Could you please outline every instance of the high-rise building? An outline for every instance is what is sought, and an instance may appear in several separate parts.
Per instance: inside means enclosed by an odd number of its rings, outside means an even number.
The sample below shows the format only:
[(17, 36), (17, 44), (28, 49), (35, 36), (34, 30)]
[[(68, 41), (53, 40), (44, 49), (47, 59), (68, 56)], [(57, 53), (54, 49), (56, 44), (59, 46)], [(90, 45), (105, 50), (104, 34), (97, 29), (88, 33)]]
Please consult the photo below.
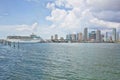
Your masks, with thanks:
[(71, 34), (67, 34), (66, 36), (66, 40), (69, 41), (71, 41)]
[(108, 41), (108, 32), (106, 32), (106, 41)]
[(101, 42), (102, 42), (106, 41), (104, 39), (104, 34), (102, 34), (101, 37)]
[(59, 35), (55, 34), (55, 40), (58, 40), (58, 36)]
[(72, 41), (76, 41), (77, 37), (76, 39), (76, 34), (71, 34), (71, 37)]
[(116, 41), (116, 28), (113, 28), (112, 31), (112, 41)]
[(88, 39), (88, 29), (86, 28), (84, 28), (84, 41), (86, 42)]
[(96, 39), (96, 32), (95, 31), (91, 31), (91, 33), (89, 33), (89, 40), (91, 41), (95, 41)]
[(82, 41), (82, 33), (78, 33), (77, 36), (77, 38), (78, 42)]
[(51, 36), (51, 40), (53, 40), (53, 36)]
[(101, 42), (101, 32), (102, 31), (98, 30), (96, 32), (96, 42)]
[(109, 41), (112, 42), (112, 36), (109, 36)]
[(76, 39), (78, 42), (79, 34), (80, 33), (77, 33), (76, 35)]
[(66, 35), (66, 39), (68, 42), (69, 38), (69, 34)]
[(117, 41), (119, 41), (119, 32), (117, 32), (117, 36), (115, 37), (117, 37)]

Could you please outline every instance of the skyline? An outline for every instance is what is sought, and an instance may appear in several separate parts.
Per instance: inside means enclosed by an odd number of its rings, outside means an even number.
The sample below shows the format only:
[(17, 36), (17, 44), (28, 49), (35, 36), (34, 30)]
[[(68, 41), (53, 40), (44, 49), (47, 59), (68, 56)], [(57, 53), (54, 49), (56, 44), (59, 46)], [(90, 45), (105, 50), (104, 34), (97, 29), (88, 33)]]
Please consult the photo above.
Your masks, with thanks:
[(107, 31), (105, 34), (101, 33), (102, 31), (101, 30), (97, 30), (89, 31), (88, 28), (84, 28), (83, 34), (82, 32), (74, 33), (70, 33), (65, 35), (67, 36), (65, 38), (61, 36), (58, 35), (60, 34), (57, 34), (51, 35), (51, 41), (56, 42), (61, 42), (59, 41), (63, 42), (66, 41), (64, 42), (68, 41), (69, 43), (69, 41), (74, 42), (79, 42), (77, 43), (82, 42), (89, 42), (87, 43), (91, 42), (95, 42), (99, 43), (100, 41), (100, 43), (104, 42), (108, 42), (106, 43), (111, 42), (119, 42), (120, 41), (120, 37), (118, 32), (117, 32), (116, 28), (112, 28), (111, 32), (108, 33)]
[(120, 1), (118, 0), (74, 0), (43, 0), (11, 0), (13, 1), (5, 0), (1, 0), (0, 3), (0, 38), (4, 38), (9, 35), (28, 35), (34, 32), (36, 34), (40, 36), (45, 39), (50, 38), (50, 35), (57, 34), (58, 34), (65, 37), (65, 34), (70, 33), (82, 32), (84, 29), (86, 27), (92, 30), (94, 29), (98, 29), (104, 31), (101, 33), (110, 32), (111, 30), (111, 28), (116, 28), (120, 33), (120, 7), (119, 9)]

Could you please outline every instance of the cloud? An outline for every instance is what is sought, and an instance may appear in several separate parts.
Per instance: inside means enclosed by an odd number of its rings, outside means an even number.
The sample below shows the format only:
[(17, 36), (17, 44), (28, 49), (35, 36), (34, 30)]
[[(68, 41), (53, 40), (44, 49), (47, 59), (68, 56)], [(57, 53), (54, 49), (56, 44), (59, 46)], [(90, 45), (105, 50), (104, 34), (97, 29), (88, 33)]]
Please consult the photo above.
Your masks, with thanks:
[(53, 3), (47, 3), (47, 4), (46, 8), (51, 9), (55, 9), (55, 4)]
[(34, 32), (37, 28), (38, 27), (38, 23), (36, 21), (32, 26), (26, 25), (18, 25), (20, 26), (15, 29), (18, 31), (30, 31)]
[(48, 10), (49, 9), (51, 10), (51, 14), (46, 17), (46, 20), (51, 21), (49, 22), (53, 22), (52, 23), (51, 27), (52, 26), (54, 25), (54, 28), (58, 28), (62, 31), (63, 30), (67, 31), (67, 30), (71, 32), (74, 31), (82, 31), (84, 27), (93, 28), (97, 26), (101, 27), (102, 28), (110, 28), (114, 27), (119, 28), (120, 16), (120, 7), (119, 9), (120, 1), (118, 0), (55, 0), (54, 2), (50, 3), (47, 4), (47, 8), (49, 4), (49, 6)]
[(119, 18), (120, 14), (120, 11), (117, 12), (113, 11), (103, 11), (99, 12), (94, 12), (93, 15), (99, 19), (111, 22), (120, 22), (120, 16)]
[(16, 28), (22, 26), (20, 25), (0, 25), (1, 29), (0, 27), (0, 37), (2, 38), (6, 38), (7, 36), (14, 35), (27, 35), (32, 33), (29, 31), (20, 31), (16, 30)]
[(82, 5), (84, 2), (84, 0), (56, 0), (55, 2), (56, 6), (60, 7), (64, 6), (62, 7), (69, 8), (73, 8), (77, 7), (77, 8), (82, 6)]
[(64, 36), (64, 32), (66, 31), (62, 30), (60, 29), (62, 28), (56, 28), (56, 25), (50, 25), (52, 26), (47, 25), (43, 25), (39, 24), (36, 22), (31, 25), (23, 24), (25, 25), (0, 25), (1, 29), (0, 27), (0, 37), (5, 38), (7, 37), (5, 36), (10, 36), (10, 35), (14, 36), (12, 35), (16, 36), (21, 35), (25, 36), (26, 35), (27, 36), (31, 34), (32, 33), (36, 34), (36, 35), (40, 36), (44, 39), (50, 39), (50, 36), (55, 34), (56, 33), (60, 35), (58, 36)]
[(65, 17), (66, 17), (67, 13), (65, 10), (59, 9), (55, 8), (57, 9), (53, 9), (50, 16), (47, 16), (46, 19), (50, 21), (58, 23), (56, 22), (62, 22)]
[(88, 0), (86, 1), (87, 7), (89, 7), (90, 8), (92, 13), (96, 18), (107, 21), (112, 22), (120, 22), (120, 9), (119, 4), (120, 6), (120, 0)]
[(119, 11), (120, 10), (119, 6), (120, 4), (120, 0), (88, 0), (85, 2), (95, 10), (110, 10), (117, 11), (115, 10)]
[(91, 20), (90, 21), (90, 22), (101, 26), (106, 26), (108, 28), (120, 28), (120, 23), (111, 22), (103, 21), (105, 20), (100, 20), (96, 18), (95, 18)]
[[(51, 21), (53, 24), (51, 26), (55, 25), (54, 26), (54, 28), (60, 28), (58, 29), (62, 31), (61, 32), (64, 30), (66, 32), (70, 32), (83, 31), (81, 30), (85, 27), (87, 27), (83, 25), (87, 23), (87, 20), (88, 16), (91, 17), (91, 14), (88, 13), (90, 13), (88, 9), (85, 9), (84, 5), (81, 3), (84, 3), (84, 0), (78, 0), (80, 1), (76, 0), (57, 0), (53, 3), (51, 3), (52, 4), (56, 5), (54, 7), (54, 9), (49, 9), (51, 10), (51, 14), (45, 18), (47, 19), (45, 20)], [(50, 3), (49, 3), (48, 2), (47, 6), (50, 5)]]

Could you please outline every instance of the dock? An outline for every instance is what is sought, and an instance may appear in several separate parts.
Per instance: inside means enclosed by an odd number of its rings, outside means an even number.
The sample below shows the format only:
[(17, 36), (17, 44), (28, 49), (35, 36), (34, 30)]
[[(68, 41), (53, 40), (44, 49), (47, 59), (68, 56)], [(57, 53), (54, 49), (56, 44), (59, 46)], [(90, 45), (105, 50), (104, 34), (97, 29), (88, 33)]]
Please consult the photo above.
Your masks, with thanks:
[(9, 46), (14, 48), (18, 48), (19, 50), (20, 47), (19, 42), (15, 42), (9, 41), (5, 39), (0, 39), (0, 44), (5, 46)]

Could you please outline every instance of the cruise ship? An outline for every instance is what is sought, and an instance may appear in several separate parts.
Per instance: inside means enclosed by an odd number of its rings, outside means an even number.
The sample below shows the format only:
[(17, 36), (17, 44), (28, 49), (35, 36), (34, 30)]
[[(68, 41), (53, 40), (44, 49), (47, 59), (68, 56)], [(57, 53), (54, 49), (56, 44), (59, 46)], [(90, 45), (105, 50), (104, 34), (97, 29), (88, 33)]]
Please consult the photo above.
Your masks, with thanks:
[(27, 43), (41, 43), (45, 41), (41, 38), (41, 37), (36, 35), (32, 33), (30, 36), (7, 36), (7, 37), (6, 41), (13, 42)]

